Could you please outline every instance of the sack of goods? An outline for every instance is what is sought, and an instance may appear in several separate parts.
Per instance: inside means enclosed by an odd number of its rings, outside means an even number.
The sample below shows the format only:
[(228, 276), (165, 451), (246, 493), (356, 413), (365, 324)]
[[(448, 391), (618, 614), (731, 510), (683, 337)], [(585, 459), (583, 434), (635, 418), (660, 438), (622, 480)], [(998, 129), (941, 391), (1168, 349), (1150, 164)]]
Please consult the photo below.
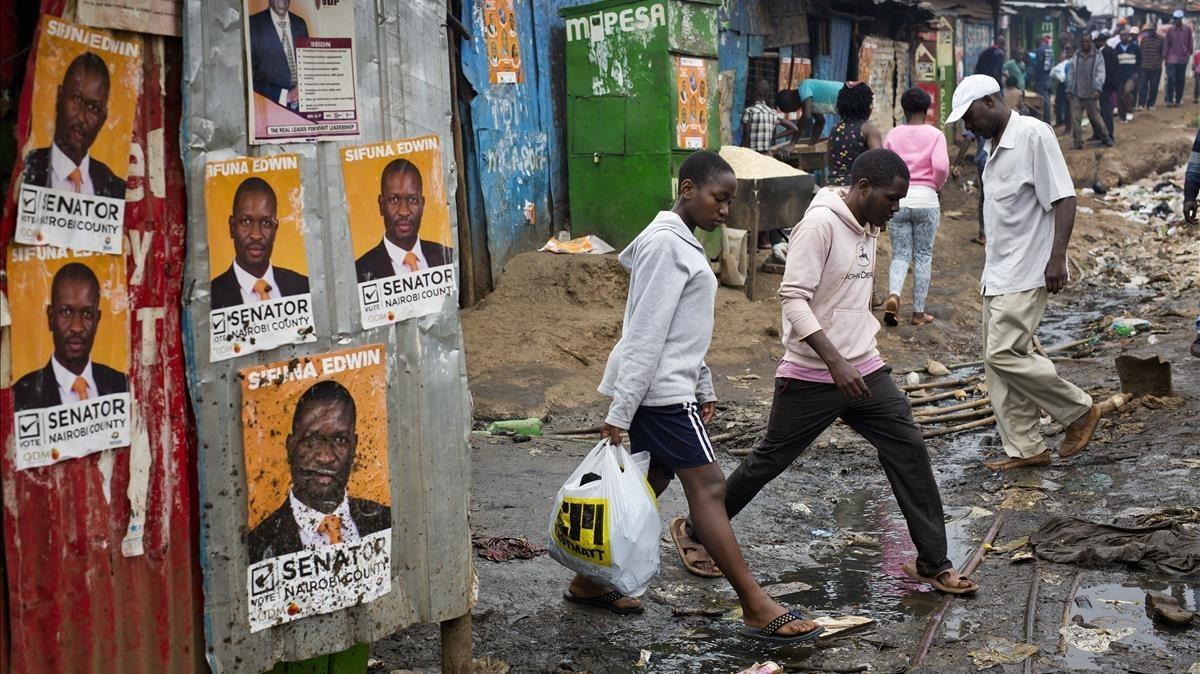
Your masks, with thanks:
[(550, 521), (548, 549), (552, 558), (568, 568), (599, 584), (612, 587), (626, 596), (639, 597), (659, 571), (659, 546), (661, 523), (654, 494), (646, 479), (650, 455), (644, 451), (632, 457), (623, 446), (612, 446), (605, 440), (595, 446), (558, 492)]

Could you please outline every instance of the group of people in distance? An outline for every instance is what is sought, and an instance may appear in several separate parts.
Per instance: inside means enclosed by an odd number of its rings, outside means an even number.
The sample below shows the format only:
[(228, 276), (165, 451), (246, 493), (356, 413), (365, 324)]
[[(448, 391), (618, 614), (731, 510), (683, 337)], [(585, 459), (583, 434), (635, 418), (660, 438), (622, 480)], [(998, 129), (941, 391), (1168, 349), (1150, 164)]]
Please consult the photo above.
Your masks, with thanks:
[[(905, 94), (907, 123), (881, 139), (869, 124), (870, 98), (866, 84), (846, 84), (837, 91), (837, 108), (857, 106), (858, 116), (843, 115), (845, 145), (858, 149), (819, 192), (790, 236), (781, 289), (783, 357), (776, 368), (773, 401), (765, 436), (727, 479), (718, 464), (704, 426), (715, 416), (717, 396), (705, 358), (713, 330), (716, 281), (693, 231), (717, 229), (726, 219), (738, 185), (730, 165), (710, 151), (693, 152), (679, 168), (679, 193), (672, 210), (660, 212), (619, 257), (631, 276), (621, 339), (610, 353), (600, 391), (612, 399), (601, 433), (613, 445), (629, 439), (633, 451), (651, 454), (648, 481), (657, 495), (678, 475), (691, 513), (670, 522), (669, 529), (684, 567), (698, 576), (726, 578), (736, 591), (744, 612), (743, 636), (778, 643), (806, 642), (822, 633), (821, 626), (772, 599), (753, 578), (730, 523), (765, 486), (797, 460), (818, 435), (840, 418), (875, 447), (916, 549), (916, 558), (902, 566), (905, 575), (945, 593), (968, 594), (979, 590), (948, 558), (942, 503), (927, 450), (908, 403), (877, 348), (871, 302), (877, 236), (893, 224), (924, 240), (936, 226), (936, 194), (949, 169), (942, 132), (923, 124), (929, 101), (913, 91)], [(1085, 449), (1096, 429), (1101, 411), (1086, 393), (1059, 377), (1052, 362), (1036, 352), (1032, 341), (1050, 294), (1063, 290), (1067, 280), (1066, 255), (1074, 222), (1076, 193), (1052, 128), (1012, 110), (995, 78), (975, 74), (957, 86), (947, 124), (962, 121), (968, 131), (984, 139), (986, 258), (981, 285), (985, 375), (1006, 456), (985, 464), (992, 471), (1052, 463), (1038, 424), (1042, 408), (1067, 429), (1058, 455), (1065, 459)], [(566, 591), (566, 600), (623, 613), (641, 613), (641, 602), (577, 574)], [(809, 102), (804, 115), (815, 115), (820, 108)], [(917, 311), (913, 323), (929, 320)]]

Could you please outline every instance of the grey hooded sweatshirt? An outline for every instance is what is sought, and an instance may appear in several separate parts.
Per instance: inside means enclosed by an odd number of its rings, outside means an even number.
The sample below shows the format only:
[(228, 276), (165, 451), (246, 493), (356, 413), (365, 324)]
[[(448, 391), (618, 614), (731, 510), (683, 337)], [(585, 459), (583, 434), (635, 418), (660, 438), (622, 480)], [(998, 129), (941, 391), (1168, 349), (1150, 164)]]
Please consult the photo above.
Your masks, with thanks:
[(626, 430), (639, 406), (663, 406), (688, 402), (702, 403), (716, 400), (710, 371), (703, 361), (712, 337), (717, 282), (700, 243), (678, 215), (669, 211), (661, 211), (619, 256), (619, 262), (630, 271), (630, 282), (621, 338), (610, 354), (599, 391), (612, 399), (605, 423)]

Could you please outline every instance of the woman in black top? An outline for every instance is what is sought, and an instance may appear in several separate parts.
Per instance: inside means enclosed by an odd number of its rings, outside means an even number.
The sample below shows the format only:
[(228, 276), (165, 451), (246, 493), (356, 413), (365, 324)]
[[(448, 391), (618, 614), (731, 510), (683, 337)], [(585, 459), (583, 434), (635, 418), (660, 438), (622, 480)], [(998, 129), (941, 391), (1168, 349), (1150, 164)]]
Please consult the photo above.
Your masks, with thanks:
[(854, 160), (865, 151), (882, 147), (882, 138), (878, 128), (868, 121), (871, 114), (873, 102), (873, 92), (867, 84), (859, 82), (847, 82), (838, 95), (836, 107), (840, 119), (830, 135), (827, 162), (829, 170), (825, 184), (831, 186), (843, 186), (847, 184)]

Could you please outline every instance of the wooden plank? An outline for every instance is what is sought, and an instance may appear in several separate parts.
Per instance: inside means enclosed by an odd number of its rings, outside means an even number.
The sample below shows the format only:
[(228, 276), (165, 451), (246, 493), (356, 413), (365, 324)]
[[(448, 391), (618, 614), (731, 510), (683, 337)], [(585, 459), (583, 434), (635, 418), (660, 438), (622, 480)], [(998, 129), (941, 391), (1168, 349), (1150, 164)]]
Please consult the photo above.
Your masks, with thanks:
[(441, 646), (442, 670), (444, 674), (469, 674), (472, 663), (472, 639), (471, 616), (469, 612), (462, 616), (441, 622)]

